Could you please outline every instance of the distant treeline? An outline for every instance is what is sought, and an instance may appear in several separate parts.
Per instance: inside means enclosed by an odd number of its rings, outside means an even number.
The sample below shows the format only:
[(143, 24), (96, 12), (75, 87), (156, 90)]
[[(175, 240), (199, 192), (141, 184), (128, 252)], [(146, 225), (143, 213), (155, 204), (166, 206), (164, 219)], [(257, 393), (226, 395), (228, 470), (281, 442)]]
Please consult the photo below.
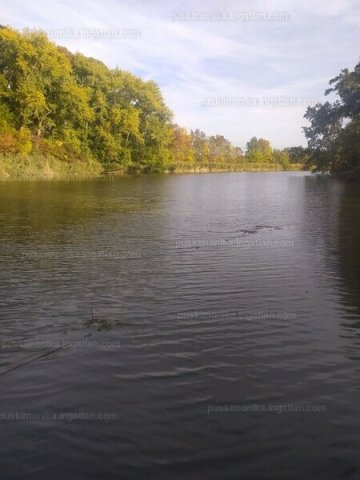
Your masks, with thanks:
[(22, 32), (6, 27), (0, 27), (0, 153), (8, 156), (25, 154), (47, 156), (70, 162), (93, 159), (101, 163), (105, 169), (137, 170), (155, 172), (175, 169), (178, 165), (201, 166), (241, 166), (249, 163), (259, 165), (280, 164), (284, 169), (289, 168), (291, 163), (303, 163), (307, 154), (302, 147), (274, 151), (267, 140), (254, 137), (247, 143), (247, 149), (245, 153), (221, 135), (209, 136), (197, 129), (189, 132), (172, 122), (173, 115), (163, 100), (160, 89), (154, 81), (145, 81), (134, 75), (118, 68), (110, 69), (102, 62), (79, 53), (75, 54), (49, 41), (44, 32), (27, 30)]

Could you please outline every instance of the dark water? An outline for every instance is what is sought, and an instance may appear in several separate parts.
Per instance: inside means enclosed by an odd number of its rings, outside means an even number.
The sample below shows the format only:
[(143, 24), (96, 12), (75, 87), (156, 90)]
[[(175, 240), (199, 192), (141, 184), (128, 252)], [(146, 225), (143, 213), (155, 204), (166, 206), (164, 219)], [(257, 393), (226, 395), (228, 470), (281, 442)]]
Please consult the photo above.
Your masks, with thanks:
[(0, 416), (0, 480), (19, 479), (263, 479), (360, 479), (360, 222), (360, 188), (331, 178), (298, 173), (242, 173), (142, 177), (78, 182), (0, 183)]

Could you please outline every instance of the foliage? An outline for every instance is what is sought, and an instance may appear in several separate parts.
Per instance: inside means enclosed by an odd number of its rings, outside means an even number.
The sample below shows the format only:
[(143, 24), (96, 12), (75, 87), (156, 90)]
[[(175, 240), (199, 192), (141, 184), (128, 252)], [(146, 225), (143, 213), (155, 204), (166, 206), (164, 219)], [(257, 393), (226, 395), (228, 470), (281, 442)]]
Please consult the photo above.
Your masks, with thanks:
[(329, 82), (332, 87), (325, 91), (325, 95), (336, 94), (339, 98), (332, 103), (317, 104), (313, 107), (308, 107), (305, 117), (311, 124), (303, 129), (308, 140), (308, 164), (314, 166), (317, 171), (341, 172), (360, 168), (360, 62), (352, 72), (347, 69), (342, 70), (340, 74)]
[(252, 137), (248, 143), (247, 142), (246, 158), (249, 162), (254, 163), (272, 163), (272, 149), (269, 141), (262, 138), (258, 139), (256, 137)]
[(298, 147), (290, 147), (283, 149), (288, 153), (289, 157), (289, 161), (291, 165), (298, 164), (307, 164), (309, 160), (309, 153), (308, 149), (301, 146), (296, 146)]
[(282, 150), (274, 149), (272, 156), (274, 163), (278, 163), (282, 166), (284, 170), (288, 170), (290, 167), (290, 158), (289, 154), (286, 150)]
[[(199, 129), (190, 132), (172, 122), (172, 113), (166, 105), (158, 85), (152, 81), (145, 81), (119, 68), (111, 69), (99, 60), (69, 51), (50, 42), (45, 33), (35, 30), (18, 31), (3, 26), (0, 30), (0, 155), (32, 155), (37, 158), (48, 158), (69, 163), (96, 161), (106, 170), (157, 172), (188, 167), (229, 170), (243, 169), (245, 165), (254, 164), (258, 166), (281, 164), (286, 169), (290, 160), (285, 152), (272, 152), (269, 140), (252, 138), (248, 143), (246, 155), (222, 135), (208, 136)], [(22, 165), (21, 158), (17, 164)]]
[(65, 160), (93, 156), (106, 166), (127, 167), (131, 165), (161, 170), (169, 160), (169, 146), (172, 134), (171, 113), (163, 101), (159, 87), (153, 82), (145, 82), (130, 73), (115, 69), (109, 69), (101, 62), (78, 53), (73, 54), (49, 41), (43, 32), (25, 30), (22, 34), (10, 28), (1, 28), (0, 36), (0, 151), (9, 154), (31, 152), (52, 155)]

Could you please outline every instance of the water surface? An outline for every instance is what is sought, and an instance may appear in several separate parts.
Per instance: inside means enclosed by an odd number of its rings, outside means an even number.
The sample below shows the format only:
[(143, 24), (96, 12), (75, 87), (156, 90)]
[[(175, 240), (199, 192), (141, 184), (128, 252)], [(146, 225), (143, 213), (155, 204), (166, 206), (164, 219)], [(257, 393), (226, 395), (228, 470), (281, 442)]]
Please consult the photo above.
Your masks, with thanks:
[(168, 479), (311, 478), (358, 479), (360, 475), (359, 445), (360, 305), (360, 192), (357, 185), (326, 177), (301, 173), (279, 172), (153, 176), (67, 182), (0, 182), (0, 416), (1, 479)]

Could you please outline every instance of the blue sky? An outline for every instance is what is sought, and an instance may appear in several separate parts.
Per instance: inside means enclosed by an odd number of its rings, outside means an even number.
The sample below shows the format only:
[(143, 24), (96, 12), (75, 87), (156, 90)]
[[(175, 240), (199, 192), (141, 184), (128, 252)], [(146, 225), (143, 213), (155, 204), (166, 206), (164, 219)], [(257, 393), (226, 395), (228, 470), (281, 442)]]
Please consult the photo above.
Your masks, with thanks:
[(352, 0), (270, 0), (264, 1), (230, 0), (156, 1), (134, 0), (13, 0), (2, 5), (0, 23), (17, 28), (42, 28), (57, 43), (101, 60), (111, 67), (119, 66), (146, 79), (153, 79), (160, 85), (166, 102), (175, 114), (175, 121), (189, 129), (200, 128), (208, 134), (223, 134), (235, 144), (244, 147), (251, 136), (266, 137), (277, 148), (306, 143), (301, 127), (306, 125), (303, 115), (307, 105), (323, 100), (329, 79), (337, 75), (343, 67), (353, 68), (360, 59), (360, 2)]

